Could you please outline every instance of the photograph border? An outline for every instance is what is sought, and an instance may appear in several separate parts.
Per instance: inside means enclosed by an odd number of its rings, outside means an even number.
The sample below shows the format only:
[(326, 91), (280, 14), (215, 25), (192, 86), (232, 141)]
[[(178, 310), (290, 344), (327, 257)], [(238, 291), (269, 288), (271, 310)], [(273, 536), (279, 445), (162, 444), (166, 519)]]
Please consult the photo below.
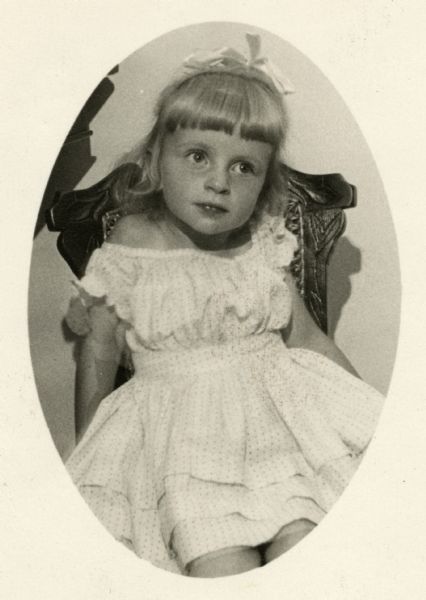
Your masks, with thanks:
[[(246, 2), (243, 16), (223, 2), (214, 2), (205, 11), (192, 1), (182, 7), (165, 1), (145, 10), (143, 28), (136, 22), (142, 8), (141, 2), (56, 4), (43, 0), (36, 7), (23, 10), (9, 3), (3, 27), (7, 36), (8, 95), (3, 114), (7, 143), (4, 162), (8, 179), (5, 192), (11, 215), (2, 240), (6, 292), (3, 299), (2, 390), (7, 399), (0, 418), (4, 453), (1, 458), (3, 489), (1, 516), (5, 515), (2, 554), (6, 559), (0, 585), (7, 598), (162, 598), (230, 597), (250, 599), (267, 592), (270, 597), (346, 599), (368, 597), (423, 599), (425, 592), (425, 550), (419, 524), (423, 522), (424, 491), (422, 458), (424, 445), (423, 370), (424, 342), (418, 335), (424, 285), (419, 279), (418, 264), (422, 262), (424, 213), (418, 182), (424, 145), (420, 137), (422, 85), (415, 68), (422, 64), (421, 23), (426, 11), (418, 1), (406, 8), (404, 0), (349, 4), (326, 0), (318, 7), (304, 0), (297, 9), (293, 4)], [(205, 20), (246, 21), (286, 39), (316, 62), (341, 93), (368, 141), (384, 182), (396, 228), (400, 252), (404, 294), (400, 342), (393, 379), (379, 429), (371, 447), (350, 488), (321, 527), (284, 558), (255, 573), (212, 581), (196, 581), (170, 575), (132, 557), (125, 548), (120, 548), (92, 517), (66, 473), (50, 439), (38, 402), (31, 368), (25, 319), (32, 232), (40, 202), (54, 159), (71, 123), (96, 82), (117, 62), (145, 43), (170, 29)], [(401, 451), (401, 431), (406, 443)]]

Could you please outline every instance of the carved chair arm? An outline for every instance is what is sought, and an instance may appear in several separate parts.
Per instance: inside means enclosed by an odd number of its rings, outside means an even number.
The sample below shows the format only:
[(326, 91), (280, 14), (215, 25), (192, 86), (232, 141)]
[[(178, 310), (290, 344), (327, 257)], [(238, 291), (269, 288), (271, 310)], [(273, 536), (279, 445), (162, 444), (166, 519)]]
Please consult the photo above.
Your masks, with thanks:
[(324, 332), (327, 332), (327, 264), (337, 241), (344, 231), (346, 222), (344, 210), (356, 206), (356, 188), (345, 180), (340, 174), (310, 175), (299, 172), (284, 166), (287, 170), (288, 188), (288, 201), (285, 218), (287, 228), (298, 237), (299, 248), (291, 265), (291, 270), (295, 278), (298, 289), (307, 307), (314, 319)]

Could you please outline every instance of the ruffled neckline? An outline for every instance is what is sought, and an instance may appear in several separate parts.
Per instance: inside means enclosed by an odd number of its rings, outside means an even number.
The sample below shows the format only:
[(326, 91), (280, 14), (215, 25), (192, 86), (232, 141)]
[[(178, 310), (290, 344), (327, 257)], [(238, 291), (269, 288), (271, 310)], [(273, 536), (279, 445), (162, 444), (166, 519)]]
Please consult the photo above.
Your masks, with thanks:
[[(209, 312), (216, 314), (221, 303), (228, 307), (225, 311), (228, 315), (238, 313), (238, 323), (241, 315), (257, 313), (256, 289), (262, 296), (262, 311), (264, 307), (264, 295), (269, 289), (271, 306), (279, 303), (279, 308), (270, 309), (280, 323), (285, 323), (287, 312), (283, 317), (282, 310), (288, 311), (287, 289), (284, 283), (287, 268), (292, 261), (297, 245), (296, 237), (285, 228), (283, 218), (279, 224), (274, 218), (258, 223), (253, 227), (250, 246), (239, 254), (232, 256), (219, 255), (195, 248), (173, 248), (165, 249), (139, 248), (107, 242), (94, 251), (87, 267), (85, 276), (74, 284), (85, 308), (91, 307), (92, 298), (106, 298), (106, 305), (115, 306), (117, 314), (122, 320), (131, 323), (135, 307), (145, 293), (142, 305), (147, 306), (157, 306), (159, 295), (163, 294), (161, 317), (167, 319), (176, 312), (182, 295), (193, 299), (194, 314), (198, 315), (196, 322), (203, 323), (207, 313), (205, 304), (209, 302)], [(146, 316), (143, 310), (138, 317), (138, 324)], [(187, 305), (182, 314), (189, 314)], [(76, 315), (76, 320), (81, 320), (81, 315)], [(165, 303), (170, 307), (163, 311)], [(231, 318), (232, 326), (238, 327)]]
[(232, 256), (224, 256), (213, 252), (190, 247), (186, 248), (155, 249), (151, 248), (141, 248), (128, 246), (121, 244), (113, 243), (105, 241), (104, 244), (107, 248), (112, 248), (127, 255), (136, 256), (145, 256), (155, 258), (168, 258), (172, 256), (192, 256), (213, 258), (223, 261), (233, 261), (242, 259), (251, 254), (254, 249), (254, 243), (245, 251), (239, 254)]

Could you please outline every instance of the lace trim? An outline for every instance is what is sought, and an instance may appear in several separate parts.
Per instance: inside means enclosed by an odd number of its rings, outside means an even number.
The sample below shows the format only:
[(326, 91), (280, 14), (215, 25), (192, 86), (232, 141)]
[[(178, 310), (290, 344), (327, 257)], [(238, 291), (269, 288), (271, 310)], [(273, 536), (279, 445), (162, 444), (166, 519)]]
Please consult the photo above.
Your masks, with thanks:
[(275, 270), (283, 271), (290, 265), (298, 248), (298, 244), (297, 237), (286, 228), (283, 217), (274, 217), (266, 214), (259, 226), (258, 231), (259, 240), (261, 240), (265, 255), (270, 266)]

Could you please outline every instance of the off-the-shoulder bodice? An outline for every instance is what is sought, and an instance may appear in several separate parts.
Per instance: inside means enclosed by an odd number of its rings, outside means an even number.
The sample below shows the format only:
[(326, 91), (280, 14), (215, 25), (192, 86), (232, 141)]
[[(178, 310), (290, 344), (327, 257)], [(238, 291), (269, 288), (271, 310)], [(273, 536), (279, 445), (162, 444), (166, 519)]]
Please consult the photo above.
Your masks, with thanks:
[(295, 237), (283, 226), (273, 227), (272, 220), (264, 222), (257, 230), (252, 229), (252, 245), (245, 253), (229, 258), (192, 248), (165, 250), (135, 248), (107, 242), (93, 253), (84, 277), (77, 286), (92, 297), (105, 297), (108, 304), (114, 306), (119, 317), (128, 323), (127, 341), (132, 351), (153, 350), (172, 350), (216, 344), (282, 328), (288, 323), (291, 310), (290, 294), (285, 281), (285, 269), (290, 263), (297, 245)]

